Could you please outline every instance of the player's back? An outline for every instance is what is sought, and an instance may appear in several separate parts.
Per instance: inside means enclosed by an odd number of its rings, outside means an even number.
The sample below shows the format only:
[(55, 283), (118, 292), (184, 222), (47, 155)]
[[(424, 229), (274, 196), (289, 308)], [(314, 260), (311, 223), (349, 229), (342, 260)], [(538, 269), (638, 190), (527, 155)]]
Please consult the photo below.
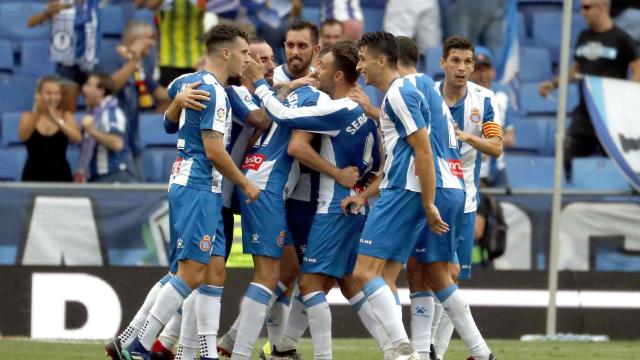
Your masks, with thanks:
[(436, 187), (443, 188), (449, 188), (464, 189), (464, 185), (462, 167), (459, 150), (452, 119), (449, 110), (440, 94), (435, 90), (435, 83), (432, 78), (425, 74), (417, 73), (406, 76), (424, 96), (430, 115), (429, 138), (431, 143), (436, 173)]
[[(380, 165), (380, 158), (378, 132), (375, 122), (367, 116), (359, 105), (355, 104), (359, 111), (345, 112), (345, 117), (337, 120), (341, 125), (341, 129), (335, 136), (327, 135), (322, 135), (322, 139), (320, 153), (323, 158), (340, 169), (351, 166), (357, 167), (361, 179), (370, 171), (377, 171)], [(340, 203), (346, 196), (354, 195), (356, 190), (343, 187), (331, 177), (321, 173), (320, 178), (320, 187), (318, 203), (318, 213), (341, 213)]]
[[(288, 198), (296, 183), (299, 174), (295, 174), (290, 181), (289, 176), (293, 159), (286, 153), (291, 134), (291, 127), (280, 126), (274, 121), (247, 153), (242, 169), (249, 180), (253, 182), (262, 190), (283, 194), (284, 198)], [(297, 89), (288, 96), (285, 102), (285, 106), (292, 107), (312, 106), (327, 99), (327, 95), (309, 86), (304, 86)]]
[(171, 172), (170, 184), (177, 184), (209, 191), (220, 192), (222, 187), (222, 176), (213, 166), (212, 162), (207, 158), (201, 133), (204, 130), (213, 130), (224, 134), (224, 141), (226, 145), (231, 122), (231, 115), (230, 106), (224, 88), (219, 82), (214, 75), (205, 71), (200, 71), (179, 77), (172, 82), (169, 87), (169, 93), (172, 98), (187, 85), (198, 81), (202, 83), (197, 89), (209, 92), (210, 100), (203, 111), (188, 109), (183, 109), (180, 114), (177, 145), (178, 155)]

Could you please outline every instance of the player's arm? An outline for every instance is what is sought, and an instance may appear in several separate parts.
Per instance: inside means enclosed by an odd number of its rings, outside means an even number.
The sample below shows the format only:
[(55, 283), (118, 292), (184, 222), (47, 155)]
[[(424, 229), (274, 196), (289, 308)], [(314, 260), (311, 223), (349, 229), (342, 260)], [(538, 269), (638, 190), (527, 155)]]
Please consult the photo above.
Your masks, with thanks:
[(215, 130), (208, 130), (202, 129), (201, 134), (206, 156), (213, 164), (218, 171), (232, 182), (240, 187), (250, 200), (255, 200), (258, 196), (260, 192), (259, 188), (245, 177), (235, 164), (226, 150), (224, 142), (224, 134)]
[(273, 90), (277, 93), (277, 97), (282, 100), (286, 99), (287, 96), (296, 89), (300, 87), (308, 85), (312, 86), (317, 87), (318, 83), (317, 73), (311, 73), (303, 77), (293, 80), (289, 82), (277, 83), (273, 85)]
[(245, 87), (237, 87), (233, 86), (226, 89), (231, 106), (234, 115), (243, 122), (247, 123), (256, 129), (265, 130), (271, 125), (271, 120), (266, 110), (262, 109), (255, 103), (251, 94)]
[(314, 134), (298, 130), (294, 130), (290, 139), (288, 147), (288, 154), (294, 157), (307, 167), (333, 178), (341, 185), (347, 188), (353, 188), (359, 177), (359, 172), (356, 167), (352, 166), (341, 169), (330, 163), (320, 156), (311, 145), (311, 141), (313, 140)]
[(502, 141), (503, 133), (501, 125), (500, 116), (494, 109), (497, 109), (495, 96), (492, 93), (491, 96), (485, 97), (484, 102), (484, 109), (482, 131), (482, 136), (473, 135), (465, 132), (456, 127), (456, 136), (459, 141), (467, 143), (482, 153), (496, 157), (500, 156), (503, 151), (503, 143)]
[(196, 89), (202, 83), (199, 81), (187, 85), (180, 91), (171, 88), (179, 86), (177, 84), (171, 84), (168, 90), (168, 96), (173, 98), (164, 114), (163, 125), (167, 133), (174, 133), (178, 131), (178, 125), (181, 113), (183, 109), (191, 109), (200, 111), (206, 108), (206, 103), (208, 103), (210, 99), (208, 91)]
[(631, 78), (633, 81), (640, 82), (640, 58), (639, 58), (629, 63), (629, 67), (631, 71)]
[(360, 88), (356, 86), (348, 93), (348, 97), (360, 105), (364, 109), (365, 114), (377, 122), (379, 122), (380, 116), (380, 109), (372, 104), (367, 94)]

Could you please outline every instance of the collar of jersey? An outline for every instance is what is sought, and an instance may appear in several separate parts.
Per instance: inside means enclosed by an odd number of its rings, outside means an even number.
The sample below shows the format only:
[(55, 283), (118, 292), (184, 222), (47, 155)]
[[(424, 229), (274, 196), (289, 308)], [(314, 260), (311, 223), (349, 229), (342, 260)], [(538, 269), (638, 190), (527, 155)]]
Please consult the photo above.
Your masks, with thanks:
[[(467, 90), (465, 93), (465, 95), (451, 108), (457, 107), (464, 104), (464, 100), (465, 101), (469, 91), (468, 90), (468, 83), (467, 85)], [(443, 91), (444, 81), (444, 79), (443, 78), (442, 82), (441, 80), (439, 86), (440, 93), (444, 99)]]

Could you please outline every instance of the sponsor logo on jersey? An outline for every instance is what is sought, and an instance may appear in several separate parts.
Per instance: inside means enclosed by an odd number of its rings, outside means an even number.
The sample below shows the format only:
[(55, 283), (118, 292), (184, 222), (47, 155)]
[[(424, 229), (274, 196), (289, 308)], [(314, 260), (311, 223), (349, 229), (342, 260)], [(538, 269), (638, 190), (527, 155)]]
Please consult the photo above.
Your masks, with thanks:
[(360, 239), (360, 243), (368, 245), (371, 245), (372, 244), (372, 240), (370, 240)]
[(470, 121), (475, 124), (477, 124), (481, 121), (480, 110), (477, 108), (473, 108), (469, 117)]
[(463, 178), (463, 175), (462, 164), (461, 160), (453, 159), (448, 159), (447, 162), (448, 165), (450, 170), (453, 175), (459, 178)]
[(204, 235), (202, 239), (199, 244), (199, 247), (202, 251), (207, 252), (211, 250), (212, 243), (209, 235)]
[(224, 107), (219, 107), (216, 111), (216, 120), (225, 120), (225, 117), (226, 111)]
[(286, 232), (285, 231), (281, 231), (277, 239), (277, 244), (279, 247), (283, 247), (284, 245), (284, 241), (286, 236)]
[(244, 162), (242, 166), (242, 169), (247, 170), (252, 170), (256, 171), (259, 169), (266, 158), (266, 156), (262, 154), (248, 154), (245, 158)]
[(174, 161), (172, 168), (171, 175), (175, 175), (180, 173), (181, 171), (181, 167), (182, 163), (184, 160), (185, 159), (181, 157), (177, 157)]
[(255, 233), (251, 235), (251, 242), (255, 244), (259, 244), (260, 243), (259, 239), (259, 235)]
[(252, 99), (251, 95), (247, 94), (246, 96), (245, 94), (244, 101), (248, 103), (253, 103), (253, 99)]
[(179, 238), (177, 241), (177, 248), (180, 249), (184, 248), (184, 244), (183, 239)]

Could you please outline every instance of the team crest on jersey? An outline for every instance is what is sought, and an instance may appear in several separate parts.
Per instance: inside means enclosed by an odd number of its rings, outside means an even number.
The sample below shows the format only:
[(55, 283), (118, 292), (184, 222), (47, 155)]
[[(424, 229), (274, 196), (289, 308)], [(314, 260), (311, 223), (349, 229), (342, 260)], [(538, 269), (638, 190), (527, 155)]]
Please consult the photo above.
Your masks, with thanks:
[(454, 159), (450, 159), (446, 161), (452, 174), (457, 177), (462, 179), (463, 177), (463, 173), (461, 160)]
[(473, 108), (471, 111), (470, 118), (469, 116), (470, 121), (474, 124), (478, 124), (481, 120), (480, 111), (478, 108)]
[(202, 239), (199, 244), (199, 248), (203, 251), (205, 252), (209, 252), (211, 249), (212, 244), (211, 239), (209, 235), (204, 235)]
[(283, 247), (284, 245), (284, 241), (286, 236), (286, 232), (285, 231), (281, 231), (277, 239), (277, 244), (279, 247)]
[(251, 95), (247, 94), (246, 96), (245, 94), (244, 101), (248, 103), (252, 103), (252, 99)]

